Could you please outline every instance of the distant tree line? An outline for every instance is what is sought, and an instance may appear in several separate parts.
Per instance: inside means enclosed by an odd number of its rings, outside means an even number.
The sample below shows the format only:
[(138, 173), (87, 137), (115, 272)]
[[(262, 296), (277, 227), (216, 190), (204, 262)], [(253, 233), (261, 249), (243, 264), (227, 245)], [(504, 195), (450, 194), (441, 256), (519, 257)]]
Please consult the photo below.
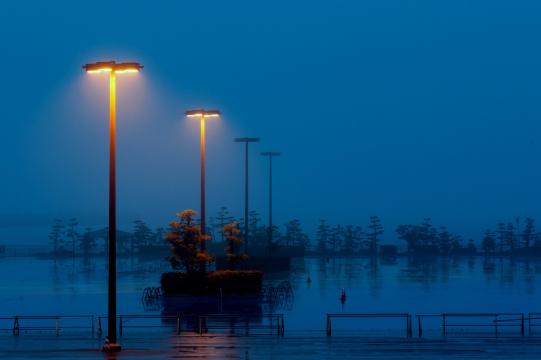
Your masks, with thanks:
[[(93, 230), (88, 227), (81, 230), (77, 218), (72, 218), (65, 221), (60, 219), (56, 219), (50, 230), (49, 237), (49, 242), (51, 246), (50, 254), (56, 257), (82, 256), (87, 257), (98, 254), (102, 254), (107, 252), (108, 228)], [(117, 248), (120, 255), (131, 255), (152, 252), (158, 249), (163, 249), (165, 232), (163, 228), (150, 229), (143, 220), (135, 220), (132, 232), (117, 231)], [(102, 242), (102, 248), (97, 244)]]
[[(301, 223), (297, 218), (286, 222), (283, 226), (283, 231), (278, 225), (273, 225), (272, 230), (272, 236), (273, 242), (271, 246), (275, 248), (285, 248), (290, 249), (294, 248), (298, 251), (303, 252), (310, 247), (310, 240), (308, 235), (303, 231)], [(269, 230), (268, 225), (262, 223), (261, 217), (257, 211), (250, 211), (249, 216), (248, 231), (251, 253), (266, 251), (268, 246)], [(233, 223), (237, 223), (239, 229), (244, 229), (244, 217), (236, 220), (230, 213), (226, 206), (220, 208), (219, 213), (210, 219), (210, 227), (209, 232), (212, 238), (218, 240), (223, 243), (227, 241), (223, 231), (225, 225)], [(243, 236), (241, 230), (239, 237)]]
[(322, 254), (330, 255), (343, 254), (351, 255), (352, 254), (370, 254), (374, 255), (378, 252), (381, 235), (384, 233), (384, 229), (378, 216), (370, 216), (368, 224), (365, 228), (358, 225), (329, 225), (326, 220), (320, 220), (316, 235), (316, 252)]
[(406, 242), (408, 254), (425, 255), (454, 255), (475, 254), (477, 250), (474, 242), (471, 238), (465, 246), (461, 236), (450, 232), (445, 226), (434, 227), (431, 223), (431, 218), (425, 218), (421, 224), (404, 224), (397, 226), (396, 231), (398, 238)]
[(541, 254), (541, 233), (536, 230), (533, 218), (529, 217), (525, 219), (523, 228), (521, 228), (520, 218), (517, 217), (514, 222), (498, 222), (496, 229), (487, 229), (481, 243), (481, 248), (485, 254), (509, 254), (513, 255), (528, 254)]
[[(488, 255), (495, 254), (517, 255), (526, 254), (541, 254), (541, 231), (536, 230), (533, 218), (527, 217), (522, 224), (519, 218), (511, 222), (499, 222), (495, 229), (487, 229), (480, 243), (480, 252), (472, 238), (465, 242), (461, 236), (451, 232), (444, 226), (434, 226), (429, 218), (425, 218), (420, 224), (402, 224), (397, 226), (395, 231), (399, 240), (405, 241), (407, 254), (416, 255), (471, 255), (481, 252)], [(321, 219), (317, 228), (313, 245), (298, 219), (289, 220), (281, 226), (273, 225), (272, 232), (272, 245), (274, 252), (281, 249), (287, 253), (300, 255), (308, 251), (327, 255), (376, 255), (383, 249), (380, 243), (384, 228), (378, 216), (370, 216), (365, 226), (353, 225), (330, 224), (325, 220)], [(56, 218), (50, 230), (49, 239), (52, 248), (50, 254), (54, 256), (88, 256), (107, 253), (108, 228), (93, 230), (87, 227), (82, 230), (76, 217), (64, 221)], [(164, 252), (166, 232), (163, 228), (151, 229), (143, 220), (135, 220), (131, 232), (117, 231), (117, 242), (119, 255), (132, 255)], [(210, 225), (207, 232), (216, 245), (222, 242), (229, 250), (229, 258), (234, 262), (244, 238), (244, 218), (235, 219), (230, 213), (227, 207), (221, 207), (216, 216), (210, 218)], [(250, 254), (259, 254), (267, 251), (269, 235), (268, 224), (263, 224), (259, 212), (251, 211), (248, 223)], [(394, 244), (386, 246), (397, 248)]]

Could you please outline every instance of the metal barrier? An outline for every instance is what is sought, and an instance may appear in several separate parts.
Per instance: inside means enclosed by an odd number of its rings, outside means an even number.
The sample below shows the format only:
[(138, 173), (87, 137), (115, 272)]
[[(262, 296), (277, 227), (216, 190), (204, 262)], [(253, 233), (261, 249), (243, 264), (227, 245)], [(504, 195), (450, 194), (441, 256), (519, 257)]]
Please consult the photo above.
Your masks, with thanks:
[(406, 337), (411, 337), (413, 332), (412, 321), (412, 316), (408, 313), (366, 313), (362, 314), (354, 313), (356, 314), (348, 313), (344, 313), (342, 314), (327, 314), (326, 329), (326, 335), (331, 337), (332, 333), (332, 318), (394, 318), (405, 319), (406, 322), (405, 327), (406, 333)]
[(209, 329), (214, 330), (222, 330), (227, 329), (233, 332), (238, 329), (243, 329), (246, 335), (250, 334), (250, 331), (264, 331), (271, 335), (275, 334), (279, 336), (284, 336), (284, 319), (283, 314), (207, 314), (198, 316), (198, 334), (208, 333)]
[[(125, 329), (134, 328), (170, 328), (174, 323), (176, 335), (180, 335), (182, 330), (182, 322), (186, 321), (190, 318), (193, 318), (195, 324), (196, 315), (179, 314), (173, 315), (160, 315), (144, 314), (140, 315), (132, 314), (122, 315), (117, 316), (118, 322), (118, 329), (119, 337), (123, 336)], [(107, 319), (107, 316), (98, 316), (98, 336), (103, 335), (102, 319)], [(157, 320), (155, 319), (170, 321), (170, 324), (165, 324), (161, 322), (157, 324), (151, 320)], [(151, 324), (146, 321), (144, 320), (150, 320)]]
[[(455, 328), (474, 328), (478, 329), (489, 328), (493, 331), (495, 336), (498, 336), (501, 331), (505, 328), (516, 328), (520, 329), (520, 333), (523, 337), (525, 334), (525, 318), (523, 313), (444, 313), (440, 314), (420, 314), (416, 315), (417, 319), (418, 337), (423, 337), (423, 324), (422, 319), (428, 317), (436, 317), (441, 318), (441, 323), (442, 335), (445, 336), (448, 334), (448, 330)], [(486, 321), (480, 322), (469, 322), (465, 319), (483, 319)], [(453, 319), (457, 319), (462, 320), (458, 323), (452, 322)], [(531, 320), (529, 320), (529, 326), (531, 326)]]
[[(58, 337), (62, 330), (89, 329), (93, 335), (95, 330), (94, 325), (94, 315), (60, 315), (48, 316), (34, 315), (26, 316), (17, 315), (10, 317), (0, 317), (0, 320), (11, 321), (13, 325), (9, 328), (0, 328), (0, 331), (11, 331), (13, 335), (18, 336), (22, 330), (24, 332), (37, 331), (54, 331)], [(72, 324), (68, 321), (73, 319), (83, 319), (90, 322), (90, 325)]]
[(528, 335), (532, 336), (532, 328), (539, 327), (541, 327), (541, 323), (538, 323), (534, 321), (537, 320), (541, 320), (541, 313), (531, 313), (531, 311), (528, 315)]
[[(179, 314), (175, 315), (121, 315), (117, 316), (119, 337), (123, 336), (126, 329), (133, 328), (168, 328), (175, 324), (175, 333), (179, 336), (184, 329), (201, 334), (208, 333), (209, 329), (214, 330), (228, 329), (234, 331), (242, 328), (247, 336), (252, 332), (264, 330), (268, 331), (270, 335), (275, 334), (283, 336), (284, 332), (284, 325), (283, 314), (204, 314), (200, 315), (190, 314)], [(105, 316), (99, 316), (97, 334), (101, 337), (103, 333), (102, 320), (108, 318)], [(170, 320), (170, 324), (158, 323), (150, 323), (144, 320), (157, 320)], [(184, 321), (185, 327), (182, 326)], [(263, 322), (267, 319), (267, 323)]]

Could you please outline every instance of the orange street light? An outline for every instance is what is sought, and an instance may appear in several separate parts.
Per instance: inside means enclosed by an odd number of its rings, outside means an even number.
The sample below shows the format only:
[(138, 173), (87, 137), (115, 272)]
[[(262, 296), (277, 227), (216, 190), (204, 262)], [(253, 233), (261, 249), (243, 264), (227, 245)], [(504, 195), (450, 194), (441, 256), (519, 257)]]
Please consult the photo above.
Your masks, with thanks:
[[(195, 109), (193, 110), (189, 110), (185, 112), (186, 117), (191, 118), (200, 118), (200, 141), (201, 163), (200, 195), (201, 223), (200, 225), (201, 229), (201, 234), (203, 239), (201, 242), (201, 252), (206, 250), (205, 236), (206, 234), (206, 215), (205, 180), (205, 118), (217, 118), (221, 115), (220, 111), (216, 110)], [(204, 261), (201, 266), (203, 270), (205, 266)]]
[(116, 144), (115, 140), (116, 136), (116, 74), (127, 73), (137, 73), (144, 67), (137, 63), (117, 63), (113, 61), (99, 62), (84, 65), (83, 68), (88, 74), (109, 73), (110, 110), (109, 114), (110, 120), (109, 175), (109, 224), (108, 233), (109, 237), (108, 244), (108, 334), (109, 345), (104, 346), (104, 351), (121, 351), (121, 346), (117, 343), (116, 310)]

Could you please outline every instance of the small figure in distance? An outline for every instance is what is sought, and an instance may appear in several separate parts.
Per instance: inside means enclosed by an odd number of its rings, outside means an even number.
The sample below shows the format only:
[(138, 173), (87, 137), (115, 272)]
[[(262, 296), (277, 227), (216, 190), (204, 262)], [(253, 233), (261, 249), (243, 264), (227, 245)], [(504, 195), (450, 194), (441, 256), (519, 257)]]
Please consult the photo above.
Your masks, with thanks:
[(307, 280), (306, 280), (308, 285), (310, 285), (312, 281), (310, 275), (308, 275)]
[(340, 301), (342, 305), (344, 305), (346, 301), (346, 293), (344, 288), (343, 287), (341, 293), (340, 297)]

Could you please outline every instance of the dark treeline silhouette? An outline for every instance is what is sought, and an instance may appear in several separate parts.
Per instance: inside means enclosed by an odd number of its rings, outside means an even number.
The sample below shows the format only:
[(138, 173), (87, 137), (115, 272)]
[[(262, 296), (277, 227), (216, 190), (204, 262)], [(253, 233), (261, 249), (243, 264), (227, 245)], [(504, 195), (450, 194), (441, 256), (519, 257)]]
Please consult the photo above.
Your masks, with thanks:
[[(73, 218), (66, 221), (60, 219), (56, 219), (50, 230), (49, 237), (49, 242), (51, 246), (51, 250), (47, 255), (55, 257), (88, 257), (107, 253), (108, 228), (94, 229), (87, 227), (81, 230), (77, 219)], [(164, 243), (164, 238), (165, 232), (163, 228), (158, 228), (153, 231), (141, 220), (135, 220), (132, 232), (117, 230), (117, 247), (119, 256), (146, 255), (154, 253), (163, 253), (167, 247)]]
[[(284, 223), (282, 231), (278, 225), (273, 225), (272, 229), (273, 241), (272, 246), (274, 251), (278, 251), (282, 249), (290, 255), (302, 255), (310, 246), (310, 240), (307, 234), (303, 231), (301, 223), (297, 218)], [(263, 224), (260, 216), (257, 211), (250, 211), (249, 216), (249, 224), (248, 224), (250, 252), (251, 255), (262, 255), (268, 253), (268, 241), (269, 233), (267, 224)], [(208, 232), (211, 236), (213, 240), (219, 240), (222, 244), (226, 240), (222, 231), (224, 225), (235, 222), (238, 224), (239, 229), (244, 229), (244, 218), (236, 219), (230, 215), (228, 208), (224, 206), (220, 208), (216, 216), (210, 219), (210, 228)], [(242, 232), (238, 235), (243, 238)]]
[(476, 254), (477, 250), (474, 241), (470, 239), (467, 245), (463, 244), (462, 236), (450, 233), (444, 225), (437, 228), (432, 225), (430, 218), (425, 218), (422, 224), (405, 224), (397, 226), (396, 231), (398, 238), (405, 241), (407, 246), (407, 253), (415, 255), (459, 255)]
[(315, 252), (320, 254), (331, 255), (343, 254), (347, 255), (358, 254), (366, 254), (375, 255), (378, 253), (380, 238), (384, 231), (383, 227), (378, 216), (371, 216), (368, 225), (364, 228), (358, 225), (329, 225), (326, 220), (320, 220), (316, 235), (316, 245)]
[[(396, 227), (397, 238), (405, 242), (405, 255), (472, 255), (477, 254), (513, 256), (518, 255), (541, 255), (541, 231), (537, 231), (533, 218), (528, 217), (522, 221), (518, 218), (511, 222), (499, 222), (494, 229), (488, 229), (478, 242), (479, 246), (471, 239), (465, 242), (460, 235), (451, 232), (444, 226), (434, 226), (428, 217), (418, 224), (401, 224)], [(375, 255), (380, 254), (395, 255), (399, 253), (397, 245), (383, 245), (379, 243), (385, 230), (378, 216), (371, 216), (365, 226), (353, 225), (330, 224), (325, 220), (319, 220), (313, 244), (310, 238), (304, 231), (299, 219), (291, 219), (281, 226), (273, 225), (272, 248), (273, 253), (290, 256), (302, 256), (308, 252), (325, 256), (342, 255)], [(81, 227), (76, 217), (65, 220), (55, 219), (49, 234), (50, 252), (44, 255), (59, 257), (88, 257), (107, 253), (108, 228), (95, 229)], [(151, 229), (143, 220), (135, 220), (131, 232), (118, 230), (117, 239), (119, 256), (135, 256), (161, 254), (168, 250), (165, 241), (165, 232), (163, 228)], [(211, 238), (210, 246), (220, 253), (227, 244), (227, 236), (223, 231), (225, 225), (235, 223), (240, 231), (239, 238), (244, 242), (244, 218), (234, 219), (226, 206), (220, 208), (216, 216), (211, 218), (207, 233)], [(249, 225), (249, 256), (261, 256), (268, 253), (268, 225), (264, 224), (258, 212), (250, 210)]]
[(524, 224), (521, 229), (520, 218), (517, 217), (514, 222), (499, 222), (495, 230), (487, 229), (481, 243), (482, 251), (486, 254), (532, 255), (541, 255), (541, 233), (535, 229), (534, 219), (529, 217), (525, 219)]

